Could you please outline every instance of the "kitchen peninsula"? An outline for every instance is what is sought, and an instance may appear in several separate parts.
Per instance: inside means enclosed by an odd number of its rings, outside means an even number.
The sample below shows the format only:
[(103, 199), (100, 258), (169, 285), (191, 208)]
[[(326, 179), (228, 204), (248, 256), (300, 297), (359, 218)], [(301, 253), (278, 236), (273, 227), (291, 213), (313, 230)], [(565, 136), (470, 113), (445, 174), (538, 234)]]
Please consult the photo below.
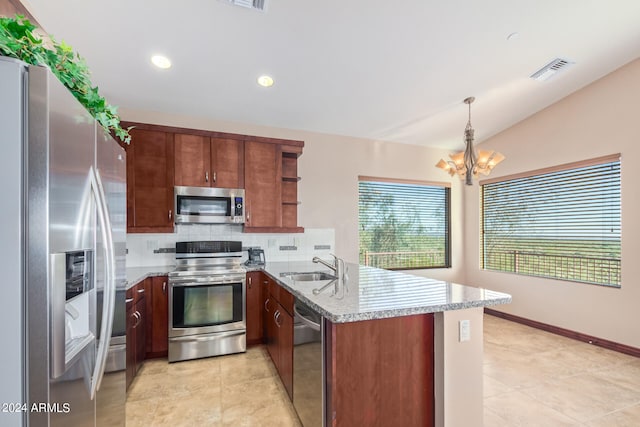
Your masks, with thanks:
[(324, 329), (324, 345), (326, 398), (324, 408), (326, 425), (344, 426), (357, 425), (401, 425), (405, 426), (456, 425), (471, 425), (482, 419), (482, 307), (512, 302), (510, 295), (498, 292), (397, 272), (351, 264), (347, 264), (345, 282), (315, 281), (297, 281), (292, 279), (292, 272), (332, 272), (311, 262), (277, 262), (267, 264), (263, 270), (284, 290), (294, 298), (323, 317)]

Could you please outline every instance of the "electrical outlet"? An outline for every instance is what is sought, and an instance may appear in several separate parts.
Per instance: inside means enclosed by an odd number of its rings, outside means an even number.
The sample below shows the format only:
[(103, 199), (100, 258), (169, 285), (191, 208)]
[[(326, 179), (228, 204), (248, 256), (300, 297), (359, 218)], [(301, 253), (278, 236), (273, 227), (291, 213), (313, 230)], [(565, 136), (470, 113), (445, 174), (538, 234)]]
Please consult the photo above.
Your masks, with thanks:
[(267, 247), (272, 248), (270, 247), (275, 247), (276, 245), (276, 240), (274, 239), (268, 239), (267, 243)]
[(459, 342), (463, 342), (470, 341), (470, 320), (463, 320), (459, 321)]

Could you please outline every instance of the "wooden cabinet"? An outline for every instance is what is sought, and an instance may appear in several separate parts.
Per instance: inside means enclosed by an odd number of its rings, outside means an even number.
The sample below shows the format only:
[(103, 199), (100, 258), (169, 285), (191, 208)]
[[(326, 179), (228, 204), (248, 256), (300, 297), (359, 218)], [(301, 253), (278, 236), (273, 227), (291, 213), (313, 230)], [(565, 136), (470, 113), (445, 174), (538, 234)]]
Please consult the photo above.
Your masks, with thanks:
[(126, 356), (126, 387), (128, 388), (137, 373), (140, 369), (145, 358), (146, 350), (146, 312), (145, 281), (127, 290), (126, 295), (126, 337), (127, 341)]
[(244, 231), (274, 233), (304, 232), (303, 228), (297, 226), (298, 196), (298, 177), (297, 161), (303, 150), (304, 141), (296, 141), (129, 122), (122, 122), (123, 127), (135, 127), (130, 131), (132, 138), (131, 144), (125, 147), (127, 151), (127, 232), (134, 233), (150, 232), (159, 233), (171, 233), (174, 229), (174, 185), (228, 188), (244, 188), (246, 220)]
[(168, 352), (168, 276), (157, 276), (145, 281), (147, 317), (146, 326), (146, 354), (145, 358), (151, 358), (166, 357)]
[(263, 286), (263, 273), (259, 271), (248, 272), (246, 276), (246, 339), (248, 345), (257, 344), (263, 342), (263, 294), (262, 290)]
[(173, 134), (161, 131), (138, 129), (132, 129), (130, 133), (132, 138), (131, 144), (126, 146), (127, 158), (127, 232), (132, 233), (150, 232), (161, 233), (173, 232), (173, 206), (174, 150)]
[(297, 158), (302, 152), (302, 146), (253, 141), (246, 141), (245, 146), (245, 189), (247, 216), (245, 227), (245, 232), (304, 232), (303, 228), (297, 226), (297, 211), (299, 203), (297, 195), (297, 187), (299, 179), (297, 171)]
[(235, 139), (215, 138), (205, 136), (175, 133), (175, 185), (184, 186), (214, 187), (227, 188), (244, 188), (244, 141)]
[(264, 305), (264, 315), (266, 344), (268, 352), (279, 374), (281, 380), (290, 398), (292, 399), (293, 393), (293, 307), (294, 297), (287, 291), (275, 283), (272, 279), (267, 276), (266, 279), (269, 295)]
[(333, 426), (434, 426), (434, 314), (425, 314), (343, 323), (325, 322), (326, 390), (326, 419), (331, 421)]
[(282, 382), (290, 398), (293, 399), (293, 315), (287, 312), (281, 304), (278, 304), (277, 314), (279, 313), (275, 318), (277, 330), (276, 335), (276, 340), (279, 354), (278, 366), (278, 370)]
[(245, 146), (245, 180), (246, 214), (245, 231), (253, 231), (257, 228), (282, 228), (281, 181), (282, 174), (281, 167), (281, 153), (280, 146), (276, 144), (251, 141), (246, 141)]

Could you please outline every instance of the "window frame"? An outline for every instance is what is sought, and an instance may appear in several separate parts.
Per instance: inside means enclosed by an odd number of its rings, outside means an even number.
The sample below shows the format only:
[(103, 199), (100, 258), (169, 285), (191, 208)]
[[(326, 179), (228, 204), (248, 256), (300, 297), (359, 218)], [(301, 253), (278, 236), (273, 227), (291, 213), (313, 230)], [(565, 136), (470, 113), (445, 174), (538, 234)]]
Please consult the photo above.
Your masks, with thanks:
[(360, 201), (361, 196), (360, 185), (361, 182), (366, 182), (388, 184), (413, 185), (428, 187), (436, 187), (439, 189), (444, 189), (444, 217), (443, 219), (446, 232), (445, 237), (443, 256), (444, 256), (444, 261), (443, 265), (431, 266), (403, 267), (383, 267), (388, 270), (418, 270), (452, 268), (451, 253), (451, 183), (447, 182), (405, 179), (358, 175), (358, 250), (360, 259), (362, 252), (361, 242)]
[[(622, 197), (621, 193), (622, 183), (622, 157), (620, 153), (534, 170), (480, 181), (479, 203), (480, 207), (479, 232), (479, 258), (481, 270), (502, 273), (509, 273), (524, 276), (586, 284), (618, 289), (622, 287)], [(617, 173), (618, 181), (617, 186), (607, 187), (619, 191), (619, 210), (617, 214), (619, 221), (619, 237), (617, 242), (619, 246), (619, 258), (591, 258), (585, 255), (573, 257), (566, 255), (544, 253), (535, 255), (541, 257), (560, 257), (590, 260), (611, 261), (617, 261), (617, 282), (607, 283), (603, 280), (599, 281), (562, 277), (563, 271), (554, 275), (541, 273), (535, 274), (517, 271), (517, 265), (512, 270), (492, 268), (486, 268), (485, 241), (486, 237), (485, 228), (485, 186), (510, 181), (531, 178), (538, 179), (544, 175), (565, 172), (569, 174), (580, 169), (595, 166), (603, 166), (612, 163), (618, 163)], [(564, 244), (573, 244), (571, 239), (563, 239)], [(583, 187), (575, 189), (578, 193), (588, 187)], [(607, 239), (602, 239), (600, 243), (607, 243)], [(607, 276), (611, 279), (611, 271)], [(553, 183), (550, 178), (547, 183)], [(544, 220), (546, 215), (539, 218)], [(566, 271), (565, 276), (571, 275)], [(611, 270), (611, 263), (607, 267)], [(581, 263), (579, 268), (583, 268)]]

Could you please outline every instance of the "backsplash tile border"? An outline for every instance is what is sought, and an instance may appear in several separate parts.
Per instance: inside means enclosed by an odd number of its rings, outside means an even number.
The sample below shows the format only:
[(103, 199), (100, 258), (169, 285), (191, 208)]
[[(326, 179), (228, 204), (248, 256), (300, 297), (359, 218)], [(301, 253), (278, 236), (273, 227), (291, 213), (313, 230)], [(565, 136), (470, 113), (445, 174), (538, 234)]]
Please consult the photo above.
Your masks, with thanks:
[[(266, 261), (300, 261), (309, 260), (316, 256), (327, 257), (335, 243), (335, 229), (305, 229), (305, 233), (277, 234), (242, 233), (242, 226), (232, 225), (196, 225), (176, 225), (176, 233), (159, 234), (153, 233), (127, 234), (127, 267), (168, 266), (175, 264), (175, 245), (176, 241), (201, 240), (226, 240), (241, 241), (243, 248), (250, 247), (258, 247), (264, 250)], [(248, 254), (243, 250), (243, 262)]]

